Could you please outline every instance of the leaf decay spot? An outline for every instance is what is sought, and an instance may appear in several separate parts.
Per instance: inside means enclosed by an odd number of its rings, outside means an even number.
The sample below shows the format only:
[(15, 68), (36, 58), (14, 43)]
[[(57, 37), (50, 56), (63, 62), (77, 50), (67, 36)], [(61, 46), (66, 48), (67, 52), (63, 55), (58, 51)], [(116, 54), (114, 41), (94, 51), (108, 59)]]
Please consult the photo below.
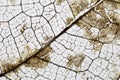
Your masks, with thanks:
[(1, 66), (2, 72), (6, 72), (11, 69), (12, 69), (14, 65), (9, 63), (1, 63)]
[[(15, 60), (17, 60), (16, 63), (11, 63), (15, 61), (8, 60), (10, 61), (8, 62), (6, 62), (0, 61), (0, 67), (2, 71), (2, 73), (6, 72), (12, 69), (14, 68), (12, 67), (14, 67), (22, 61), (18, 59)], [(18, 68), (17, 68), (12, 71), (16, 72), (18, 71)]]
[(68, 17), (66, 20), (67, 25), (69, 25), (73, 20), (73, 18), (72, 17)]
[(43, 68), (47, 66), (49, 64), (47, 62), (40, 59), (36, 57), (35, 57), (31, 59), (23, 65), (27, 66), (26, 67), (41, 68)]
[(115, 80), (119, 80), (120, 78), (120, 72), (116, 73), (114, 78), (112, 79)]
[(47, 47), (43, 50), (36, 56), (41, 57), (48, 55), (51, 51), (52, 53), (52, 48), (49, 46)]
[(79, 7), (81, 6), (79, 6), (74, 3), (71, 5), (71, 6), (73, 14), (74, 14), (74, 16), (78, 15), (79, 12), (83, 10)]
[(27, 27), (27, 24), (25, 23), (20, 30), (20, 31), (22, 35)]
[(101, 50), (102, 46), (102, 44), (98, 42), (92, 41), (90, 41), (93, 46), (93, 50), (94, 52), (99, 51)]
[[(114, 12), (113, 11), (111, 16), (111, 14), (107, 15), (106, 14), (108, 13), (105, 13), (105, 10), (99, 8), (98, 10), (97, 8), (97, 12), (99, 12), (99, 14), (93, 11), (92, 11), (86, 15), (86, 16), (81, 19), (83, 20), (79, 20), (77, 23), (78, 26), (84, 30), (84, 35), (85, 37), (94, 41), (96, 41), (96, 40), (101, 42), (104, 43), (110, 43), (114, 41), (118, 38), (120, 39), (120, 35), (119, 37), (120, 31), (120, 26), (119, 28), (120, 24), (119, 14), (118, 16), (118, 14), (114, 15), (112, 15), (116, 13)], [(102, 10), (103, 11), (102, 13), (98, 11)], [(108, 18), (111, 19), (111, 23), (110, 20), (108, 20)], [(100, 16), (103, 14), (104, 14), (104, 16)]]
[(30, 45), (25, 45), (24, 48), (23, 53), (22, 51), (21, 56), (23, 56), (23, 60), (31, 56), (29, 55), (32, 55), (33, 51), (29, 46)]
[(76, 70), (79, 70), (83, 61), (85, 57), (85, 56), (81, 54), (78, 54), (74, 56), (70, 55), (66, 58), (68, 58), (67, 66), (73, 68), (74, 66)]
[(64, 0), (56, 0), (56, 5), (60, 6), (62, 2), (66, 1)]
[(45, 36), (47, 37), (43, 37), (43, 41), (44, 40), (41, 44), (42, 46), (46, 46), (46, 45), (49, 41), (53, 39), (53, 37), (51, 36)]
[(67, 0), (70, 6), (74, 16), (77, 16), (78, 15), (80, 11), (84, 10), (88, 5), (89, 4), (95, 1), (96, 0)]
[(49, 61), (50, 63), (50, 58), (49, 54), (52, 50), (53, 49), (49, 46), (47, 47), (34, 57), (29, 60), (29, 61), (25, 63), (25, 66), (28, 67), (41, 68), (45, 68), (48, 64)]
[(53, 38), (52, 36), (47, 36), (42, 38), (45, 39), (43, 40), (47, 41)]

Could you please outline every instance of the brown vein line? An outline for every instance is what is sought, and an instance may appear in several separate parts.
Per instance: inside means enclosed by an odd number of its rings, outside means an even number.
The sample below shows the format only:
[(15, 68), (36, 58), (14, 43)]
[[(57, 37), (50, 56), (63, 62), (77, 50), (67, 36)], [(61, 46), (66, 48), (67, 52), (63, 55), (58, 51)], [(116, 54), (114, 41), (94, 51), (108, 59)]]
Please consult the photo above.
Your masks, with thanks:
[(38, 54), (39, 53), (52, 43), (54, 41), (63, 34), (69, 29), (81, 18), (85, 15), (95, 7), (101, 3), (103, 2), (103, 0), (99, 0), (97, 1), (90, 6), (86, 9), (82, 11), (77, 15), (79, 16), (76, 16), (74, 20), (60, 33), (50, 41), (49, 41), (47, 45), (46, 43), (46, 46), (42, 48), (37, 52), (32, 55), (28, 58), (27, 58), (23, 61), (14, 66), (13, 68), (5, 72), (0, 74), (0, 78), (1, 77), (8, 73), (12, 71), (14, 71), (14, 69), (16, 69), (20, 66), (25, 63), (32, 58), (36, 56), (36, 54)]

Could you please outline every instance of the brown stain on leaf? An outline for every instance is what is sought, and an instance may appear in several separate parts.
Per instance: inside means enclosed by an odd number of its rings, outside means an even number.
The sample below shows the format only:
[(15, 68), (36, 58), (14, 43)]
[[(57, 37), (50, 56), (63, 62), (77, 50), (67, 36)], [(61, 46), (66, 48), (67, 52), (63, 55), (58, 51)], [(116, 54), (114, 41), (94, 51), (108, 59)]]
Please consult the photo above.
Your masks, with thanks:
[[(78, 26), (84, 30), (84, 37), (88, 38), (89, 39), (94, 40), (91, 42), (95, 41), (99, 41), (103, 43), (112, 43), (116, 38), (117, 40), (118, 36), (120, 40), (120, 35), (119, 37), (120, 32), (120, 26), (119, 28), (120, 24), (120, 14), (113, 12), (115, 11), (110, 11), (110, 13), (106, 13), (105, 8), (106, 7), (102, 6), (104, 4), (99, 4), (101, 5), (98, 5), (95, 9), (90, 11), (89, 13), (76, 23)], [(93, 35), (95, 34), (91, 31), (91, 28), (95, 28), (99, 30), (98, 34), (97, 35)]]
[(79, 7), (81, 6), (77, 6), (73, 5), (72, 8), (73, 13), (76, 17), (80, 11), (81, 11), (83, 10)]
[(40, 68), (46, 67), (48, 64), (48, 62), (42, 60), (36, 57), (33, 58), (29, 60), (29, 61), (25, 63), (26, 68), (27, 67)]
[(44, 68), (47, 67), (48, 63), (49, 61), (50, 63), (50, 58), (49, 54), (52, 50), (53, 49), (49, 46), (47, 47), (34, 57), (30, 59), (30, 60), (25, 63), (25, 66), (28, 67), (40, 68)]
[(22, 35), (27, 27), (27, 23), (25, 23), (20, 30), (20, 31)]
[(66, 20), (66, 24), (69, 25), (73, 20), (73, 18), (72, 17), (68, 17)]
[(81, 65), (85, 57), (85, 56), (81, 54), (78, 54), (74, 56), (72, 55), (70, 55), (66, 58), (68, 59), (67, 66), (72, 68), (73, 66), (76, 67), (76, 70), (81, 67)]
[(113, 1), (117, 3), (120, 2), (120, 0), (106, 0), (104, 1), (109, 1), (113, 2)]
[(43, 37), (44, 42), (41, 43), (42, 46), (46, 46), (48, 44), (46, 43), (50, 43), (48, 42), (53, 39), (53, 36), (47, 36)]
[[(52, 52), (52, 48), (49, 46), (48, 46), (44, 49), (38, 54), (34, 57), (27, 61), (24, 65), (27, 67), (41, 68), (43, 68), (47, 66), (48, 64), (49, 61), (50, 63), (50, 58), (49, 53)], [(36, 49), (31, 49), (27, 44), (24, 48), (23, 54), (21, 54), (25, 56), (23, 56), (24, 58), (22, 59), (26, 59), (30, 57), (31, 55), (36, 53), (37, 51), (38, 53), (38, 49), (34, 48)], [(45, 40), (48, 40), (50, 38), (46, 37)]]
[(2, 72), (6, 72), (14, 67), (14, 65), (10, 63), (2, 63), (1, 66)]
[(79, 13), (81, 11), (88, 7), (88, 5), (90, 5), (92, 3), (98, 1), (96, 0), (67, 0), (69, 4), (71, 9), (74, 16), (77, 16)]
[(96, 41), (89, 40), (92, 45), (93, 45), (93, 50), (95, 54), (96, 51), (100, 51), (103, 45), (101, 45), (103, 44)]
[(104, 2), (103, 3), (95, 7), (94, 10), (95, 11), (102, 15), (102, 16), (106, 17), (105, 6), (107, 6), (103, 4)]
[(42, 38), (45, 39), (43, 40), (47, 41), (53, 38), (52, 36), (47, 36)]
[[(89, 41), (93, 46), (93, 50), (96, 51), (100, 51), (101, 48), (103, 43), (111, 43), (116, 39), (120, 39), (120, 14), (117, 14), (119, 13), (112, 11), (119, 8), (120, 4), (116, 3), (111, 4), (113, 3), (111, 2), (116, 0), (105, 0), (104, 2), (97, 6), (83, 17), (81, 18), (83, 19), (78, 20), (76, 24), (78, 26), (82, 29), (84, 30), (84, 34), (83, 36), (89, 40)], [(87, 0), (79, 0), (71, 1), (73, 0), (68, 0), (70, 6), (74, 16), (78, 15), (80, 11), (81, 11), (88, 6), (89, 3), (85, 3), (90, 1)], [(93, 34), (95, 33), (91, 31), (91, 28), (95, 28), (99, 31), (98, 32), (97, 34)], [(72, 20), (71, 18), (67, 18), (66, 21), (67, 21), (67, 25), (70, 24), (71, 20)], [(92, 2), (90, 3), (97, 1), (95, 0), (91, 0), (90, 2)], [(110, 12), (106, 12), (106, 8), (108, 11)], [(105, 5), (109, 4), (108, 5), (108, 6)], [(112, 9), (114, 10), (111, 10)]]
[[(11, 63), (15, 61), (11, 61), (11, 59), (8, 61), (10, 62), (0, 61), (0, 67), (2, 71), (2, 73), (6, 72), (12, 69), (18, 64), (22, 61), (20, 60), (17, 61), (16, 59), (16, 63)], [(16, 72), (20, 69), (18, 68), (16, 68), (12, 71)]]
[(24, 29), (22, 29), (24, 28), (20, 29), (21, 34), (25, 33), (24, 32)]
[[(114, 24), (107, 24), (106, 27), (100, 29), (96, 26), (97, 27), (91, 27), (93, 28), (97, 28), (99, 31), (96, 35), (93, 31), (92, 33), (90, 29), (92, 28), (84, 28), (84, 33), (85, 31), (84, 36), (89, 39), (90, 39), (90, 43), (94, 43), (95, 41), (99, 41), (103, 43), (111, 43), (112, 42), (119, 37), (120, 37), (119, 34), (120, 34), (120, 30), (118, 25)], [(87, 27), (87, 26), (86, 25), (86, 27)], [(91, 40), (92, 40), (92, 41), (91, 42)]]
[(25, 59), (30, 57), (34, 52), (35, 54), (35, 50), (38, 51), (38, 49), (34, 48), (36, 49), (31, 49), (29, 45), (25, 45), (24, 48), (23, 52), (19, 55), (21, 55), (23, 60), (25, 60)]
[(112, 12), (108, 14), (111, 20), (111, 22), (116, 24), (120, 25), (120, 14), (113, 12), (112, 14)]
[(119, 80), (120, 78), (120, 72), (116, 73), (114, 78), (112, 79), (115, 80)]
[(97, 39), (102, 42), (106, 43), (110, 43), (114, 41), (115, 40), (117, 35), (118, 35), (120, 31), (118, 30), (120, 30), (118, 25), (114, 24), (108, 24), (110, 25), (106, 26), (107, 27), (100, 30), (100, 31)]
[(77, 2), (69, 2), (71, 8), (74, 16), (77, 16), (80, 11), (82, 11), (81, 7), (79, 5)]
[(38, 54), (37, 56), (40, 57), (48, 55), (48, 53), (52, 52), (52, 48), (49, 46), (47, 47)]
[(107, 9), (112, 10), (119, 9), (120, 5), (120, 0), (105, 0), (104, 3), (104, 5), (108, 5), (106, 7)]
[(56, 0), (56, 5), (60, 6), (62, 2), (66, 1), (64, 0)]

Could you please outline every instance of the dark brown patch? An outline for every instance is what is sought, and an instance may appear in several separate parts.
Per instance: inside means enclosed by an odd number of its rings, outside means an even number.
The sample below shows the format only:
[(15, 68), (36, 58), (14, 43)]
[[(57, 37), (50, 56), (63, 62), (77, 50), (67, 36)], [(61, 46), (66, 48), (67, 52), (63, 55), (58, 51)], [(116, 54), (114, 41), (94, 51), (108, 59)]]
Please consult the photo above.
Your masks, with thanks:
[(65, 20), (67, 21), (66, 24), (69, 25), (73, 20), (73, 18), (69, 17)]
[(70, 6), (72, 10), (74, 16), (77, 16), (80, 11), (82, 11), (82, 10), (77, 2), (73, 2), (75, 3), (70, 3)]
[(22, 29), (24, 28), (20, 29), (21, 34), (25, 33), (24, 32), (24, 29)]
[(72, 5), (72, 10), (74, 15), (77, 16), (80, 11), (81, 11), (83, 10), (79, 7), (81, 6), (78, 6)]
[(52, 52), (52, 48), (49, 46), (47, 47), (36, 56), (41, 57), (48, 55), (48, 53)]
[(25, 45), (24, 48), (23, 52), (21, 54), (23, 60), (27, 59), (28, 58), (34, 53), (38, 51), (38, 49), (34, 48), (36, 49), (32, 49), (28, 46), (30, 45)]
[(2, 67), (2, 72), (6, 72), (14, 67), (14, 65), (9, 63), (2, 63), (1, 69)]
[(115, 80), (119, 80), (120, 78), (120, 72), (116, 73), (114, 78), (112, 79)]
[[(119, 9), (120, 6), (120, 0), (106, 0), (104, 1), (104, 5), (106, 6), (107, 9), (113, 10), (113, 9)], [(107, 5), (107, 6), (106, 5)]]
[(12, 57), (13, 58), (10, 58), (6, 61), (0, 61), (0, 66), (2, 73), (4, 73), (12, 69), (15, 73), (16, 72), (20, 69), (18, 68), (16, 68), (14, 69), (15, 66), (22, 62), (22, 60), (21, 59)]
[[(48, 62), (42, 60), (36, 57), (33, 58), (29, 60), (29, 61), (25, 63), (25, 66), (28, 67), (39, 68), (43, 68), (47, 66), (48, 64)], [(50, 57), (47, 57), (47, 59), (50, 59)], [(46, 58), (46, 57), (45, 56), (45, 58)]]
[(81, 54), (76, 54), (78, 55), (72, 56), (73, 55), (68, 56), (68, 59), (67, 66), (72, 68), (74, 65), (76, 68), (76, 69), (80, 68), (81, 65), (85, 57), (85, 56)]
[(47, 43), (50, 43), (48, 42), (54, 38), (51, 36), (45, 36), (47, 37), (43, 37), (44, 42), (41, 43), (41, 44), (43, 47), (46, 46)]
[[(14, 68), (17, 64), (7, 63), (9, 62), (5, 62), (1, 64), (2, 73), (6, 72)], [(18, 68), (17, 68), (12, 71), (16, 72), (18, 71)]]
[[(80, 20), (76, 23), (79, 27), (83, 29), (85, 33), (84, 32), (84, 37), (85, 37), (94, 41), (98, 41), (104, 43), (110, 43), (114, 41), (118, 36), (119, 38), (120, 32), (120, 26), (119, 28), (120, 24), (120, 14), (117, 14), (119, 13), (112, 11), (118, 9), (119, 6), (120, 8), (120, 5), (117, 3), (111, 3), (114, 1), (114, 2), (118, 2), (118, 0), (106, 0), (104, 2), (97, 6), (83, 17), (82, 18), (81, 20)], [(73, 0), (68, 0), (70, 6), (74, 16), (76, 16), (81, 11), (88, 6), (88, 1), (81, 0), (71, 1)], [(99, 31), (97, 35), (94, 35), (91, 31), (90, 29), (92, 28), (96, 28), (100, 30)], [(70, 24), (71, 20), (71, 18), (68, 18), (67, 20), (67, 24)], [(90, 2), (94, 2), (97, 0), (93, 0)], [(108, 10), (108, 12), (105, 11)], [(107, 6), (105, 5), (108, 4)]]
[(99, 51), (100, 51), (103, 45), (102, 44), (102, 43), (96, 41), (90, 40), (89, 41), (93, 46), (93, 50), (94, 52)]
[[(111, 14), (106, 15), (105, 10), (104, 11), (103, 7), (100, 9), (94, 9), (97, 11), (95, 12), (96, 11), (90, 11), (90, 13), (89, 13), (84, 17), (76, 23), (76, 24), (82, 28), (83, 28), (84, 32), (85, 32), (84, 35), (86, 38), (93, 40), (92, 42), (95, 41), (99, 41), (103, 43), (110, 43), (112, 42), (119, 37), (120, 39), (119, 33), (120, 35), (120, 26), (119, 28), (120, 24), (120, 19), (118, 14), (114, 12), (109, 13)], [(96, 35), (95, 36), (93, 32), (91, 32), (91, 28), (95, 28), (99, 30), (98, 34)], [(100, 11), (102, 8), (102, 12)], [(100, 12), (98, 13), (100, 14), (96, 13), (96, 12)], [(111, 23), (110, 21), (109, 19), (111, 19)], [(112, 16), (109, 16), (110, 15)]]
[(94, 3), (92, 2), (96, 2), (96, 0), (90, 0), (92, 1), (87, 0), (89, 1), (83, 0), (67, 0), (69, 4), (74, 16), (77, 16), (79, 13), (81, 11), (88, 7), (88, 6), (90, 3), (88, 2)]
[(62, 5), (60, 4), (66, 0), (56, 0), (56, 5)]
[(25, 23), (20, 30), (20, 31), (22, 35), (27, 27), (27, 24)]
[(45, 39), (43, 40), (47, 41), (53, 38), (52, 36), (47, 36), (42, 38)]
[(49, 54), (52, 50), (53, 49), (49, 46), (47, 47), (38, 54), (36, 55), (37, 56), (31, 59), (27, 62), (25, 64), (26, 67), (30, 67), (39, 68), (45, 68), (48, 64), (49, 61), (50, 63), (50, 58)]

